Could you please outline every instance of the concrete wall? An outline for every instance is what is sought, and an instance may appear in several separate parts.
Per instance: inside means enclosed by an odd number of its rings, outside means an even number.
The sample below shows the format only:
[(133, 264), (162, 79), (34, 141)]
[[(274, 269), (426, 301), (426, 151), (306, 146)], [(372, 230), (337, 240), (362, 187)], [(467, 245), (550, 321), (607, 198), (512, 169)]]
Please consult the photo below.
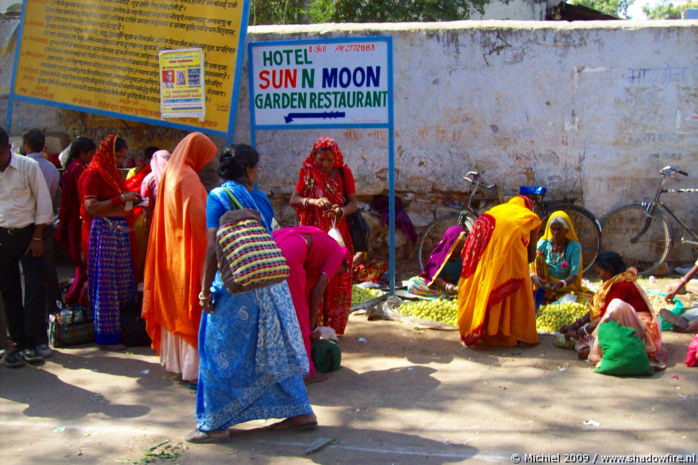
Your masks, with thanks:
[[(503, 184), (506, 193), (516, 192), (520, 184), (548, 185), (550, 197), (572, 195), (600, 217), (614, 206), (651, 194), (662, 165), (678, 165), (692, 174), (688, 180), (677, 180), (676, 186), (698, 186), (698, 21), (528, 22), (498, 21), (465, 21), (447, 23), (284, 26), (261, 26), (249, 28), (249, 41), (379, 35), (393, 36), (394, 44), (396, 188), (417, 228), (427, 225), (445, 197), (462, 197), (465, 187), (460, 176), (470, 169), (483, 170), (487, 179)], [(356, 178), (361, 200), (387, 191), (388, 133), (384, 130), (339, 129), (324, 131), (258, 131), (256, 137), (264, 168), (261, 185), (275, 200), (281, 217), (292, 221), (294, 214), (284, 205), (295, 183), (298, 169), (317, 137), (328, 134), (337, 139)], [(24, 111), (28, 105), (14, 107), (13, 129), (35, 118), (43, 122), (55, 116), (55, 126), (64, 126), (70, 135), (77, 133), (75, 121), (89, 127), (94, 117), (49, 109)], [(235, 135), (236, 142), (250, 141), (247, 74), (244, 70)], [(668, 195), (664, 198), (697, 229), (696, 195)], [(149, 131), (134, 123), (114, 122), (113, 129), (147, 137)], [(680, 259), (689, 260), (690, 251), (684, 251)], [(109, 122), (98, 125), (106, 134)]]
[[(485, 171), (486, 177), (501, 184), (511, 194), (522, 184), (547, 184), (552, 196), (573, 195), (600, 217), (615, 206), (652, 193), (661, 167), (671, 163), (692, 173), (689, 180), (677, 180), (676, 186), (698, 185), (698, 57), (698, 22), (657, 21), (647, 22), (596, 22), (572, 23), (486, 21), (407, 25), (321, 26), (308, 29), (259, 27), (251, 31), (250, 40), (358, 35), (390, 35), (394, 37), (395, 88), (396, 188), (405, 195), (415, 194), (407, 212), (418, 227), (431, 220), (436, 197), (464, 191), (460, 175), (473, 168)], [(291, 173), (266, 181), (271, 192), (288, 192), (296, 169), (318, 135), (328, 132), (337, 139), (357, 177), (359, 192), (368, 196), (385, 190), (387, 183), (386, 156), (388, 143), (386, 130), (337, 130), (333, 131), (258, 131), (257, 147), (271, 159), (278, 173)], [(698, 227), (694, 196), (666, 195), (666, 200)], [(244, 140), (249, 129), (246, 85), (243, 88), (235, 139)]]

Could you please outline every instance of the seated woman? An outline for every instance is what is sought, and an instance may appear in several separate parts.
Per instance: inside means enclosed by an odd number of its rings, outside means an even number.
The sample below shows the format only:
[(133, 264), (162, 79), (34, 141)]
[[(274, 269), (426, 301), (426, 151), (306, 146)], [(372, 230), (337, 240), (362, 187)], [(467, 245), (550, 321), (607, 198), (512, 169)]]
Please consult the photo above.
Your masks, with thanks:
[(408, 282), (407, 288), (410, 293), (427, 298), (450, 298), (457, 293), (457, 287), (462, 265), (461, 253), (468, 232), (459, 226), (455, 225), (447, 229), (440, 240), (434, 248), (431, 254), (419, 276), (411, 278)]
[(603, 354), (598, 341), (597, 328), (600, 323), (611, 320), (615, 321), (621, 325), (635, 329), (637, 335), (644, 344), (653, 369), (661, 369), (665, 366), (660, 360), (663, 355), (660, 324), (647, 296), (637, 283), (637, 273), (633, 268), (628, 269), (620, 256), (614, 252), (606, 252), (599, 255), (596, 261), (595, 270), (604, 283), (591, 300), (591, 311), (570, 325), (563, 326), (560, 331), (567, 336), (577, 340), (575, 347), (581, 360), (587, 358), (594, 363), (600, 361)]
[[(554, 211), (547, 222), (544, 235), (538, 240), (536, 256), (531, 277), (536, 295), (536, 301), (546, 304), (556, 301), (566, 294), (576, 294), (578, 303), (588, 303), (593, 293), (582, 286), (582, 273), (583, 269), (582, 254), (582, 249), (569, 216), (563, 211)], [(543, 299), (538, 300), (541, 294)]]
[(316, 323), (318, 310), (329, 281), (339, 272), (344, 272), (349, 268), (352, 258), (347, 249), (339, 244), (326, 233), (315, 227), (309, 226), (297, 226), (275, 230), (273, 235), (289, 265), (290, 271), (287, 281), (293, 302), (308, 358), (310, 368), (308, 374), (304, 378), (306, 384), (324, 381), (329, 378), (326, 374), (316, 372), (314, 364), (311, 358), (311, 339), (316, 338)]

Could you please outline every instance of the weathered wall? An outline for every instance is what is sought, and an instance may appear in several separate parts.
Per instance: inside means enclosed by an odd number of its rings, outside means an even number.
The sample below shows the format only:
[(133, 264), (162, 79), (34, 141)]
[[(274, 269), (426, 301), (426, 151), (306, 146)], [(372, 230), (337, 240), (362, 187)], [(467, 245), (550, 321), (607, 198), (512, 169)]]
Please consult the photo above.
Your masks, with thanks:
[[(690, 180), (676, 180), (677, 185), (698, 185), (698, 58), (698, 22), (599, 22), (571, 23), (486, 21), (433, 24), (349, 27), (325, 26), (303, 31), (293, 28), (254, 28), (250, 40), (380, 34), (394, 36), (395, 92), (396, 188), (401, 195), (413, 192), (418, 200), (411, 201), (407, 211), (417, 226), (423, 226), (432, 218), (434, 194), (463, 191), (462, 174), (472, 167), (484, 171), (487, 178), (503, 184), (507, 193), (515, 192), (521, 184), (547, 184), (553, 196), (574, 195), (600, 217), (617, 205), (652, 193), (660, 168), (667, 164), (679, 165), (691, 173)], [(359, 193), (370, 195), (386, 190), (387, 131), (378, 130), (337, 130), (333, 131), (258, 131), (257, 144), (261, 152), (272, 158), (278, 176), (266, 183), (272, 192), (288, 192), (296, 170), (317, 136), (328, 132), (337, 139), (357, 177)], [(698, 228), (694, 197), (669, 195), (665, 197)], [(240, 103), (236, 139), (244, 140), (249, 129), (246, 85)]]
[[(554, 22), (466, 21), (449, 23), (285, 26), (262, 26), (249, 28), (249, 41), (379, 35), (392, 35), (394, 47), (396, 188), (416, 226), (426, 225), (444, 197), (459, 195), (465, 190), (460, 176), (471, 168), (483, 170), (487, 179), (501, 183), (507, 193), (515, 192), (520, 184), (545, 184), (553, 196), (573, 195), (600, 217), (614, 206), (651, 193), (662, 165), (674, 164), (692, 173), (689, 180), (677, 180), (676, 185), (698, 185), (698, 21), (629, 21), (564, 23)], [(341, 129), (322, 131), (257, 131), (257, 147), (263, 157), (264, 176), (260, 184), (282, 207), (295, 182), (298, 169), (317, 136), (330, 135), (337, 139), (356, 177), (358, 191), (362, 200), (387, 191), (388, 133), (384, 130)], [(247, 75), (244, 71), (234, 140), (244, 143), (250, 139)], [(698, 229), (694, 196), (666, 195), (666, 199)], [(77, 133), (72, 113), (49, 110), (71, 135)], [(31, 117), (15, 108), (13, 121), (26, 123)], [(117, 122), (113, 127), (137, 133), (136, 124)], [(280, 208), (282, 218), (294, 218), (291, 209)]]

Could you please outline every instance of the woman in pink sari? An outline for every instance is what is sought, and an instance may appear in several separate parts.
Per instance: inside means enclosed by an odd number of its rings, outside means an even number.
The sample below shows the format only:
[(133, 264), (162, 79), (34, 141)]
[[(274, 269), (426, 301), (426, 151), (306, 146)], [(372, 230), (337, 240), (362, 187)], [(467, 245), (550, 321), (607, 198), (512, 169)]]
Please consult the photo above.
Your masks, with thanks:
[(145, 208), (147, 221), (147, 228), (149, 231), (152, 219), (152, 216), (157, 198), (158, 188), (159, 182), (163, 172), (171, 156), (170, 152), (166, 150), (158, 150), (153, 155), (150, 162), (151, 171), (145, 177), (140, 186), (141, 198), (149, 198), (149, 205)]
[(287, 280), (308, 357), (310, 368), (309, 373), (304, 377), (306, 384), (324, 381), (329, 377), (325, 374), (317, 372), (310, 356), (311, 352), (311, 341), (315, 336), (317, 314), (326, 289), (330, 280), (338, 273), (349, 269), (352, 257), (347, 248), (341, 246), (326, 233), (316, 227), (308, 226), (297, 226), (277, 230), (272, 233), (288, 263), (290, 270)]

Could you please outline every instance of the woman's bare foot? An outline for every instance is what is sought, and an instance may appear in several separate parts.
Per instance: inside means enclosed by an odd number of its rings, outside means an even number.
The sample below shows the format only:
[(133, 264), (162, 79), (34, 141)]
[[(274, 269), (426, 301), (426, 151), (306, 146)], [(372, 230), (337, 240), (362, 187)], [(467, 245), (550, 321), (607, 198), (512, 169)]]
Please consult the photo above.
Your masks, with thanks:
[(581, 360), (585, 360), (587, 359), (589, 355), (590, 349), (589, 347), (583, 347), (585, 348), (580, 348), (577, 352), (578, 359)]
[(230, 431), (226, 429), (227, 430), (217, 430), (208, 432), (204, 432), (197, 429), (185, 434), (185, 440), (189, 442), (196, 443), (206, 443), (227, 442), (230, 438)]
[(284, 430), (307, 431), (312, 431), (318, 429), (317, 416), (313, 413), (304, 415), (300, 415), (288, 418), (282, 421), (271, 425), (269, 428), (277, 431)]

